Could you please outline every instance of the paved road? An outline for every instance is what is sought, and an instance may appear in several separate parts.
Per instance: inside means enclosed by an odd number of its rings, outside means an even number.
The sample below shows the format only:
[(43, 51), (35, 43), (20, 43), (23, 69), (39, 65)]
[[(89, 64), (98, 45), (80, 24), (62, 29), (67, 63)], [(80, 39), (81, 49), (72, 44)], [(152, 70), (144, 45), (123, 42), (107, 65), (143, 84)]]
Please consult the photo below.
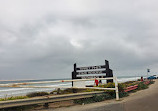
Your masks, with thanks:
[(148, 89), (136, 92), (137, 93), (133, 93), (128, 97), (127, 97), (120, 101), (111, 100), (109, 101), (105, 101), (97, 103), (95, 103), (84, 105), (80, 105), (68, 107), (55, 109), (42, 110), (45, 111), (158, 111), (158, 80), (156, 80), (155, 84), (151, 85)]

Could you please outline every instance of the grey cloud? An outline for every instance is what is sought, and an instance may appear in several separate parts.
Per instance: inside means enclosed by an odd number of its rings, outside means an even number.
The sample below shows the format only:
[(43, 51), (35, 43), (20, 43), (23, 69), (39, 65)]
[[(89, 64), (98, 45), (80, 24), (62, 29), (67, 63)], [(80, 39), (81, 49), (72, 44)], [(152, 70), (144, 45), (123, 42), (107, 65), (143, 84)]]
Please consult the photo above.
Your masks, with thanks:
[[(116, 75), (145, 75), (146, 68), (151, 68), (152, 73), (156, 73), (157, 60), (158, 54), (156, 51), (157, 47), (157, 26), (157, 15), (154, 13), (157, 8), (154, 1), (135, 1), (131, 0), (127, 2), (124, 0), (118, 1), (94, 0), (90, 1), (88, 0), (74, 1), (70, 0), (66, 1), (62, 0), (52, 1), (31, 1), (27, 0), (10, 2), (6, 0), (5, 3), (1, 1), (0, 8), (0, 48), (0, 71), (1, 79), (27, 79), (34, 78), (32, 79), (47, 78), (70, 78), (73, 67), (73, 63), (77, 63), (78, 66), (95, 65), (105, 64), (104, 63), (105, 58), (110, 61), (110, 66)], [(6, 6), (10, 6), (10, 8), (6, 8)]]

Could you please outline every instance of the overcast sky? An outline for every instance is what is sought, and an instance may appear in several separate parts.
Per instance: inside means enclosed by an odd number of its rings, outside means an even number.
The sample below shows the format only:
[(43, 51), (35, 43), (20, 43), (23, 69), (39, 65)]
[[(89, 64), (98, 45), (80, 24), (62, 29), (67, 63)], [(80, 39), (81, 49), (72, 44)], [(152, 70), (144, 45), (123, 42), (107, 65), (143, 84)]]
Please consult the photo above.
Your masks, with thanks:
[(0, 0), (0, 79), (42, 79), (67, 78), (71, 78), (71, 73), (73, 70), (73, 64), (76, 63), (78, 67), (82, 66), (105, 65), (105, 58), (110, 62), (110, 67), (113, 71), (115, 76), (131, 75), (146, 75), (146, 70), (147, 68), (151, 69), (151, 74), (157, 74), (158, 72), (158, 23), (158, 0)]

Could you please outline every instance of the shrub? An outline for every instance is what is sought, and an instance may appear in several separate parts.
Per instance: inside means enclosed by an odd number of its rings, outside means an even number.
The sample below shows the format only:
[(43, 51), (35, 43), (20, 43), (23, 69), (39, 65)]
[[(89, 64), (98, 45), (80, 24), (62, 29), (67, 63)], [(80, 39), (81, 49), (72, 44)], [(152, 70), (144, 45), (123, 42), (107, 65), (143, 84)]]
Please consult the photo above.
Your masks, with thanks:
[(86, 89), (85, 92), (89, 92), (98, 91), (104, 91), (100, 89)]
[(101, 95), (105, 98), (103, 99), (108, 99), (106, 100), (111, 99), (114, 98), (108, 93), (103, 93), (103, 95)]
[(85, 103), (86, 104), (90, 103), (103, 101), (107, 99), (112, 99), (113, 98), (110, 94), (106, 93), (104, 93), (100, 95), (96, 95), (96, 94), (92, 96), (94, 97), (88, 98), (84, 98), (76, 100), (74, 100), (74, 103), (80, 104)]
[(70, 88), (63, 90), (62, 93), (65, 94), (73, 93), (73, 89), (68, 89)]
[(141, 81), (138, 85), (138, 90), (145, 89), (149, 88), (148, 87), (147, 85), (142, 82)]
[(129, 96), (128, 92), (119, 92), (119, 96), (120, 98)]
[(60, 94), (70, 94), (74, 92), (74, 91), (77, 92), (93, 92), (91, 90), (83, 89), (76, 89), (68, 88), (63, 90), (59, 89), (55, 90), (51, 92), (49, 93), (51, 94), (55, 94), (53, 93)]
[(155, 81), (150, 81), (150, 84), (154, 84)]
[(110, 82), (106, 84), (105, 83), (104, 88), (115, 88), (115, 83), (112, 83)]
[[(109, 83), (103, 85), (99, 85), (99, 87), (110, 88), (115, 88), (115, 83), (113, 83), (109, 82)], [(126, 85), (123, 83), (119, 83), (118, 86), (119, 91), (123, 92)]]
[(85, 103), (83, 104), (93, 103), (94, 102), (92, 97), (90, 98), (85, 98), (74, 100), (74, 103), (79, 104)]
[[(119, 96), (120, 98), (128, 96), (128, 93), (126, 92), (124, 92), (124, 88), (126, 87), (127, 83), (120, 83), (118, 84)], [(105, 91), (108, 92), (106, 93), (110, 95), (110, 99), (117, 97), (116, 96), (116, 92), (113, 90), (109, 90)], [(99, 87), (110, 88), (114, 88), (115, 87), (115, 83), (108, 83), (104, 85), (100, 85)], [(128, 84), (132, 84), (132, 82), (128, 82)]]
[(141, 79), (137, 79), (137, 81), (141, 81)]
[[(119, 92), (119, 98), (121, 98), (129, 96), (128, 92)], [(116, 98), (116, 93), (111, 93), (111, 96), (113, 99)]]
[(94, 95), (92, 99), (94, 100), (92, 101), (99, 102), (105, 100), (105, 97), (103, 95), (99, 95), (98, 97), (98, 95)]
[(118, 86), (119, 92), (124, 92), (125, 84), (121, 83), (119, 83)]
[(101, 95), (95, 95), (94, 94), (93, 99), (95, 102), (99, 102), (104, 100), (113, 99), (113, 97), (108, 93), (104, 93)]
[(25, 96), (29, 97), (33, 97), (40, 96), (49, 95), (49, 93), (47, 92), (32, 92), (34, 93), (30, 93)]
[(59, 94), (63, 94), (64, 92), (64, 90), (61, 90), (59, 87), (58, 89), (51, 92), (49, 93), (52, 94), (56, 94), (54, 93)]

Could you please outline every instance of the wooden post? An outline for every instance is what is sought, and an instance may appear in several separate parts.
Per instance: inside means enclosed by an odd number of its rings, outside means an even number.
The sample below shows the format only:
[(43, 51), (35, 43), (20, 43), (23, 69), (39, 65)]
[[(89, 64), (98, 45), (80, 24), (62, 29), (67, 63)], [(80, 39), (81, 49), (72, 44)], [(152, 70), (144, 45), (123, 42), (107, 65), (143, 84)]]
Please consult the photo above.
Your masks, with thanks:
[(117, 79), (118, 78), (114, 77), (115, 81), (115, 86), (116, 96), (116, 100), (119, 100), (119, 96), (118, 85)]

